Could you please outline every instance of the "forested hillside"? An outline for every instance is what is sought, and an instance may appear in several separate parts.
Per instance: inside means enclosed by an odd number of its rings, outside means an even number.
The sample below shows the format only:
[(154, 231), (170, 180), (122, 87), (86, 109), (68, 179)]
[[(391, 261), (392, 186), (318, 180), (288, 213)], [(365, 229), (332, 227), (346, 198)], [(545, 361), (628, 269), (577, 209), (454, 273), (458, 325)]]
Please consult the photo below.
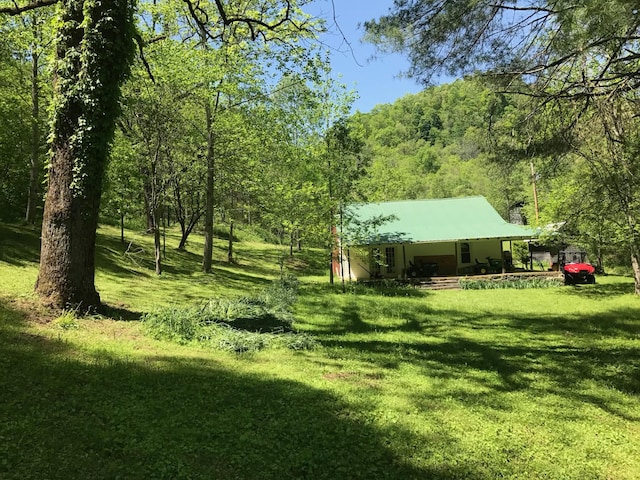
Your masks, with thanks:
[(511, 205), (527, 200), (531, 196), (530, 177), (524, 165), (514, 164), (511, 159), (498, 157), (492, 149), (492, 135), (498, 134), (491, 129), (501, 121), (506, 112), (513, 108), (508, 97), (494, 93), (479, 81), (468, 79), (427, 89), (418, 94), (405, 96), (392, 104), (377, 106), (371, 113), (355, 115), (352, 120), (365, 139), (365, 150), (372, 160), (366, 176), (361, 180), (360, 187), (370, 201), (428, 198), (444, 198), (483, 194), (505, 218)]

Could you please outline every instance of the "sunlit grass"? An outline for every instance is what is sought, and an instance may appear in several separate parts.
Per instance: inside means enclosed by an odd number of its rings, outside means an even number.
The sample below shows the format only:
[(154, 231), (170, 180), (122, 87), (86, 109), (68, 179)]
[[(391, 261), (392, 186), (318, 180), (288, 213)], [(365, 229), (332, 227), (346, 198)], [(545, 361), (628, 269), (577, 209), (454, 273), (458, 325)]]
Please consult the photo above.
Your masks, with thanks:
[[(97, 317), (75, 319), (39, 310), (30, 295), (37, 268), (32, 251), (4, 245), (0, 268), (0, 478), (284, 478), (635, 479), (640, 476), (640, 300), (633, 296), (633, 282), (623, 277), (598, 277), (598, 285), (539, 290), (497, 290), (424, 292), (407, 289), (386, 297), (373, 290), (349, 288), (345, 295), (319, 276), (323, 263), (321, 252), (309, 252), (286, 268), (303, 277), (301, 295), (294, 309), (296, 329), (312, 334), (323, 346), (313, 351), (268, 350), (239, 356), (198, 346), (155, 341), (143, 334), (139, 322)], [(175, 251), (176, 235), (167, 238), (167, 271), (157, 278), (146, 256), (137, 265), (122, 254), (116, 229), (101, 228), (97, 285), (104, 300), (126, 319), (161, 305), (188, 304), (215, 296), (257, 292), (279, 275), (281, 247), (246, 241), (236, 244), (239, 264), (227, 264), (222, 240), (217, 243), (214, 275), (199, 274), (200, 241), (196, 236), (185, 254)], [(141, 234), (135, 241), (149, 251), (151, 239)]]

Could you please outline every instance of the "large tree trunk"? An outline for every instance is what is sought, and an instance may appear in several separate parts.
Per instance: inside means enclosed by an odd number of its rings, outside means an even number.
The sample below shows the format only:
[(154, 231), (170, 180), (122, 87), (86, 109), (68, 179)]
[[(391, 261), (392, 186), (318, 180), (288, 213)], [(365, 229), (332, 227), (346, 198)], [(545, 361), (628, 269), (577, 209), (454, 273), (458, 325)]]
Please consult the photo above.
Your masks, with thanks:
[(80, 306), (83, 310), (99, 306), (101, 300), (94, 285), (95, 263), (95, 244), (98, 213), (105, 167), (119, 109), (120, 86), (126, 76), (132, 58), (133, 18), (132, 6), (125, 0), (104, 0), (94, 3), (81, 0), (63, 0), (56, 52), (55, 91), (53, 102), (49, 182), (43, 218), (40, 268), (35, 290), (46, 302), (55, 307)]
[(79, 305), (86, 309), (100, 305), (100, 298), (94, 286), (95, 258), (95, 245), (99, 199), (99, 191), (90, 191), (88, 196), (79, 197), (75, 195), (71, 185), (73, 181), (73, 155), (67, 150), (57, 149), (52, 160), (52, 165), (49, 170), (49, 185), (43, 218), (40, 268), (36, 286), (37, 293), (51, 306), (62, 308)]

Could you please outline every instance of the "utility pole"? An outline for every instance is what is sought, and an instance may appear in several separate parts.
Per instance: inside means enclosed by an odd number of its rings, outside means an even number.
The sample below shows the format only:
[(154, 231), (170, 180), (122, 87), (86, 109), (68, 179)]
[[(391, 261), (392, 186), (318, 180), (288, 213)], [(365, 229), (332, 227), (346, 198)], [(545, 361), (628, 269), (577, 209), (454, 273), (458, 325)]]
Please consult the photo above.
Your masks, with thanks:
[(535, 214), (536, 222), (539, 221), (539, 210), (537, 190), (536, 181), (536, 173), (534, 167), (533, 161), (531, 158), (530, 163), (531, 175), (533, 191), (534, 203)]

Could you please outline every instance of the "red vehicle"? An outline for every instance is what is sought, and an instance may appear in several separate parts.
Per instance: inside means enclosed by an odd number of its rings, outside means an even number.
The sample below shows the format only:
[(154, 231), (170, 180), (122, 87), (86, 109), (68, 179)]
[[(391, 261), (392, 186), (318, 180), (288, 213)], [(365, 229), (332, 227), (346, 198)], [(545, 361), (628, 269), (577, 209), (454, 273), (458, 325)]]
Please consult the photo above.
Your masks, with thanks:
[(595, 267), (589, 263), (586, 262), (586, 252), (571, 252), (561, 251), (559, 254), (559, 259), (561, 270), (564, 276), (564, 285), (587, 284), (595, 284)]

